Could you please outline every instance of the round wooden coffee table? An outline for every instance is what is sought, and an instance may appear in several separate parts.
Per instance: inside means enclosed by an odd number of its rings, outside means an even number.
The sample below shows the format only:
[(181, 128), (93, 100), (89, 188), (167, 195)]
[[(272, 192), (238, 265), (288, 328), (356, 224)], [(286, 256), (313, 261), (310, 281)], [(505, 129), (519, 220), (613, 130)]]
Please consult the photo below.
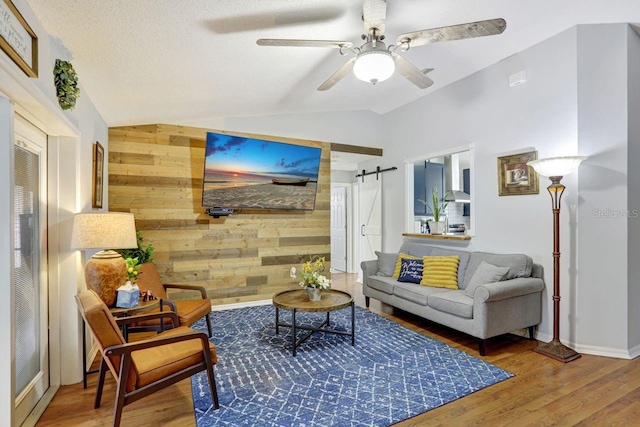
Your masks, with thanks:
[[(351, 295), (345, 292), (336, 290), (321, 290), (321, 300), (312, 302), (304, 289), (284, 291), (274, 295), (272, 301), (276, 309), (275, 322), (276, 334), (279, 334), (279, 327), (292, 327), (292, 333), (293, 356), (295, 357), (297, 347), (315, 332), (320, 332), (351, 336), (351, 345), (355, 346), (355, 308), (353, 299)], [(351, 331), (347, 332), (323, 329), (324, 326), (329, 326), (330, 318), (330, 312), (345, 308), (351, 306)], [(302, 326), (296, 324), (296, 312), (326, 312), (326, 319), (320, 324), (314, 327)], [(291, 324), (281, 323), (279, 319), (279, 309), (290, 310), (292, 314)], [(296, 329), (308, 330), (309, 332), (296, 341)]]

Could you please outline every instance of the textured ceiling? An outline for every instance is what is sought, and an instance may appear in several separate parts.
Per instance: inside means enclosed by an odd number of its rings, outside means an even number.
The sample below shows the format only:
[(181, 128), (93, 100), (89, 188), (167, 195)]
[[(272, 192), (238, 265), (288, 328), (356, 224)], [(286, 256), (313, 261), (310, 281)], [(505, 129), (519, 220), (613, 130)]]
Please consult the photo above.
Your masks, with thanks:
[(507, 20), (507, 31), (498, 36), (428, 45), (414, 48), (403, 54), (419, 68), (435, 68), (429, 75), (436, 84), (422, 91), (397, 74), (390, 79), (375, 86), (359, 81), (351, 74), (327, 92), (319, 92), (315, 89), (347, 60), (335, 50), (318, 48), (262, 47), (256, 45), (257, 38), (296, 38), (346, 40), (359, 45), (362, 31), (361, 0), (27, 0), (49, 33), (62, 40), (71, 53), (81, 84), (110, 126), (156, 122), (178, 123), (218, 117), (352, 110), (371, 110), (378, 113), (388, 112), (580, 23), (640, 22), (640, 0), (389, 0), (385, 33), (390, 41), (403, 32), (501, 17)]

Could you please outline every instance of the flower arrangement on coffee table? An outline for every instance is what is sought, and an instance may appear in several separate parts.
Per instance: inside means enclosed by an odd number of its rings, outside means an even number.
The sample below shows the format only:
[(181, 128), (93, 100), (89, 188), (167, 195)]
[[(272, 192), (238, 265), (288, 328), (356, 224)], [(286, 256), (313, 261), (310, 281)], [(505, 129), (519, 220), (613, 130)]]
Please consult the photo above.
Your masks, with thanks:
[(320, 300), (320, 295), (319, 291), (322, 289), (330, 289), (331, 281), (323, 273), (325, 269), (325, 258), (315, 255), (308, 261), (304, 263), (300, 272), (297, 272), (296, 267), (291, 267), (290, 274), (290, 278), (300, 278), (299, 285), (307, 291), (311, 300)]

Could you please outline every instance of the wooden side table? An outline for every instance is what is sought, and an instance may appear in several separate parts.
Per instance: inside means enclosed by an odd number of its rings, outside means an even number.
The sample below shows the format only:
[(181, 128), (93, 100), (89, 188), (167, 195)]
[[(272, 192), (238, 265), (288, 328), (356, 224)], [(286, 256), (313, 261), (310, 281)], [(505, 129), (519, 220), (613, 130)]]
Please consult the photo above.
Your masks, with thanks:
[[(162, 312), (162, 299), (155, 299), (157, 300), (144, 301), (140, 300), (137, 306), (130, 308), (120, 308), (116, 307), (108, 308), (114, 317), (126, 317), (141, 313), (155, 308), (159, 306)], [(87, 372), (86, 337), (86, 325), (83, 317), (82, 325), (83, 329), (82, 336), (82, 342), (83, 382), (83, 388), (87, 388), (87, 376), (93, 373), (97, 373), (99, 369), (89, 370)], [(128, 325), (124, 324), (123, 327), (123, 337), (128, 343)]]
[[(321, 332), (351, 336), (351, 345), (355, 346), (355, 308), (353, 299), (351, 295), (345, 292), (336, 290), (320, 290), (321, 298), (319, 301), (310, 301), (308, 295), (304, 289), (290, 290), (281, 292), (273, 296), (273, 304), (276, 308), (275, 321), (276, 334), (279, 334), (279, 326), (292, 327), (292, 336), (293, 356), (296, 356), (297, 347), (315, 332)], [(351, 306), (351, 331), (347, 332), (324, 329), (322, 328), (329, 325), (330, 317), (328, 313)], [(320, 324), (314, 327), (301, 326), (296, 324), (296, 312), (326, 312), (326, 319)], [(292, 316), (291, 324), (281, 323), (279, 320), (279, 309), (292, 310)], [(309, 330), (300, 340), (296, 340), (296, 329)]]

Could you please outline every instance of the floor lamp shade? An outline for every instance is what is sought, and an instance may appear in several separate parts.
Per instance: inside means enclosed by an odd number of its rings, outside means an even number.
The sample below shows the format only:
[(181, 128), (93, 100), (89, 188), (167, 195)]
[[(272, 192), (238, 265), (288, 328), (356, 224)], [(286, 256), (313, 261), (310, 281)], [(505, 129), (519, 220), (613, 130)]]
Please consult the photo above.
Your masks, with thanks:
[(114, 305), (117, 294), (117, 288), (124, 284), (127, 279), (126, 264), (121, 255), (111, 249), (120, 249), (137, 248), (137, 240), (133, 213), (122, 213), (100, 212), (98, 213), (82, 213), (75, 215), (73, 222), (71, 245), (72, 249), (104, 249), (90, 257), (85, 267), (85, 278), (87, 289), (93, 289), (109, 307)]

